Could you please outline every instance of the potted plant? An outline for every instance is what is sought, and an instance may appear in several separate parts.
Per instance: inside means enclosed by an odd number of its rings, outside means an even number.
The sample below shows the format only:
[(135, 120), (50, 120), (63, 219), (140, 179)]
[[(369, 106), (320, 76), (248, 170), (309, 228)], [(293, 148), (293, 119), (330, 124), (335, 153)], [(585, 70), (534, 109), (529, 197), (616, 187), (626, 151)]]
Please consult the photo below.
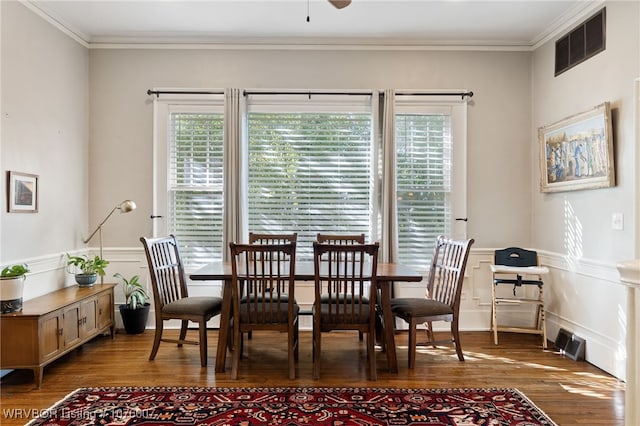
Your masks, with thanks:
[(1, 306), (0, 313), (7, 313), (22, 311), (23, 291), (23, 287), (27, 272), (29, 272), (29, 268), (27, 264), (16, 264), (3, 268), (0, 274), (0, 304)]
[(105, 276), (105, 268), (109, 263), (107, 260), (103, 259), (96, 255), (95, 257), (91, 258), (85, 255), (81, 256), (72, 256), (67, 253), (67, 271), (75, 275), (75, 279), (79, 286), (91, 286), (96, 282), (97, 276)]
[(147, 321), (150, 308), (149, 298), (144, 286), (140, 283), (138, 274), (128, 279), (124, 278), (120, 273), (115, 273), (114, 277), (118, 278), (122, 281), (125, 298), (125, 304), (120, 305), (119, 308), (124, 327), (127, 334), (138, 334), (143, 333), (146, 328)]

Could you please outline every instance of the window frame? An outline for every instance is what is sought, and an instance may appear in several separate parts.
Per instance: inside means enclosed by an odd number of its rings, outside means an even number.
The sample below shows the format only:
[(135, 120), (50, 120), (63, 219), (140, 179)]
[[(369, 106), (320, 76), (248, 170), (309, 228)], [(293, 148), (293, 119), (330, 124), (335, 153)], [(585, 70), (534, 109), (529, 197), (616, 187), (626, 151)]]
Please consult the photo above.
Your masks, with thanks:
[[(467, 233), (467, 100), (455, 100), (450, 97), (410, 95), (396, 95), (395, 110), (395, 115), (412, 114), (416, 115), (429, 114), (448, 114), (450, 118), (451, 144), (450, 189), (448, 194), (450, 209), (450, 215), (448, 229), (442, 230), (452, 239), (466, 239)], [(427, 271), (435, 241), (425, 241), (423, 250), (427, 252), (423, 258), (415, 261), (399, 258), (398, 262), (412, 266), (422, 271)], [(396, 180), (396, 193), (398, 183)], [(398, 206), (395, 213), (399, 212)], [(397, 132), (397, 122), (395, 131)]]
[[(294, 95), (248, 95), (246, 100), (247, 108), (247, 129), (250, 129), (251, 115), (255, 113), (260, 114), (329, 114), (333, 115), (346, 114), (365, 114), (370, 117), (369, 134), (368, 140), (369, 148), (368, 159), (369, 163), (368, 218), (368, 229), (365, 233), (370, 240), (375, 232), (372, 228), (375, 224), (374, 220), (377, 210), (374, 206), (376, 197), (378, 181), (377, 174), (377, 167), (375, 163), (375, 125), (373, 99), (373, 95), (354, 94), (336, 95), (296, 94)], [(310, 238), (316, 236), (301, 237), (305, 230), (293, 229), (280, 231), (285, 232), (298, 232), (299, 242), (311, 242)], [(304, 251), (306, 247), (298, 250), (298, 258), (311, 260), (311, 250)], [(250, 228), (250, 214), (247, 209), (247, 223)], [(254, 232), (269, 232), (261, 229), (248, 229)], [(250, 147), (248, 143), (246, 158), (250, 157)], [(251, 136), (247, 130), (247, 139), (251, 139)], [(247, 198), (247, 206), (251, 204)], [(362, 233), (361, 228), (357, 233)], [(327, 229), (320, 232), (328, 232)], [(332, 234), (337, 231), (331, 230)], [(350, 231), (341, 231), (345, 233)]]
[[(169, 204), (171, 198), (169, 194), (171, 189), (170, 174), (171, 124), (171, 113), (195, 113), (220, 115), (220, 119), (224, 122), (224, 95), (219, 94), (197, 95), (180, 94), (178, 95), (168, 94), (154, 100), (153, 169), (153, 213), (152, 232), (153, 236), (167, 235), (172, 232), (170, 228), (170, 214), (171, 208)], [(184, 243), (181, 243), (185, 268), (192, 268), (191, 263), (198, 265), (202, 262), (195, 262), (184, 250)], [(224, 170), (222, 170), (223, 179), (221, 185), (216, 185), (219, 189), (222, 197), (224, 197)], [(225, 226), (222, 214), (220, 218), (221, 230)], [(224, 243), (220, 241), (222, 249)]]
[[(349, 95), (345, 96), (312, 94), (313, 103), (309, 101), (309, 94), (283, 95), (260, 95), (246, 95), (241, 139), (248, 139), (247, 126), (249, 115), (253, 112), (281, 112), (286, 109), (297, 112), (336, 112), (336, 101), (341, 101), (345, 110), (359, 105), (360, 110), (371, 114), (371, 185), (369, 213), (370, 217), (368, 239), (377, 240), (382, 233), (380, 227), (381, 177), (379, 123), (378, 97), (374, 95)], [(451, 198), (450, 237), (458, 239), (466, 239), (467, 230), (467, 100), (456, 101), (451, 97), (413, 96), (396, 94), (395, 110), (394, 114), (413, 113), (448, 110), (451, 114), (452, 159), (451, 172)], [(206, 111), (222, 115), (221, 120), (225, 118), (225, 98), (223, 94), (209, 95), (169, 95), (154, 99), (153, 166), (153, 236), (168, 234), (168, 176), (169, 148), (168, 141), (171, 109), (192, 108), (196, 111)], [(249, 149), (245, 142), (241, 142), (243, 161), (248, 161)], [(222, 197), (225, 198), (226, 176), (223, 176)], [(227, 150), (227, 138), (223, 138), (224, 154)], [(428, 264), (430, 253), (426, 253), (424, 264)], [(228, 226), (221, 217), (223, 227)], [(228, 242), (222, 241), (223, 249)], [(223, 153), (223, 164), (227, 162)], [(248, 222), (248, 210), (245, 214)], [(219, 256), (224, 259), (224, 252)]]

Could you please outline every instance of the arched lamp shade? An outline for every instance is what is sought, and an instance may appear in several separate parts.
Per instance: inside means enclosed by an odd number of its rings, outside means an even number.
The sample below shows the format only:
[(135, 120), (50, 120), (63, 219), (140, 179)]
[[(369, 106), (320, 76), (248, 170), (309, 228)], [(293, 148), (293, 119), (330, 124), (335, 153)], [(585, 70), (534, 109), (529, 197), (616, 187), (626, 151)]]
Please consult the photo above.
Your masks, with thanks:
[(132, 211), (136, 209), (136, 205), (134, 201), (130, 200), (124, 200), (124, 201), (115, 206), (98, 226), (90, 235), (89, 237), (84, 240), (85, 244), (89, 242), (97, 232), (100, 234), (100, 258), (103, 258), (102, 228), (103, 226), (117, 209), (122, 213), (127, 213)]
[(136, 209), (136, 205), (134, 201), (130, 200), (124, 200), (117, 208), (122, 211), (120, 212), (123, 213), (127, 213), (131, 211)]

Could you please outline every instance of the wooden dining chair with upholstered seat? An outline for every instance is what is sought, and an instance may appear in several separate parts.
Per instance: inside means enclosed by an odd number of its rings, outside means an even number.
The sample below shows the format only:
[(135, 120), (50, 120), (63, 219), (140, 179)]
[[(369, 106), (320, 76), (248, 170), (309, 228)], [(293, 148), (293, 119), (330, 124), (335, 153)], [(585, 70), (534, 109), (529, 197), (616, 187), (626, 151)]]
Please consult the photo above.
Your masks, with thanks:
[[(140, 240), (144, 247), (150, 274), (153, 292), (155, 316), (155, 334), (153, 346), (149, 360), (155, 359), (160, 343), (164, 342), (177, 343), (180, 348), (184, 344), (199, 345), (201, 366), (205, 367), (207, 363), (207, 321), (222, 311), (222, 297), (189, 296), (184, 269), (176, 236), (171, 235), (167, 237), (153, 238), (141, 237)], [(181, 321), (181, 327), (178, 339), (171, 339), (163, 338), (164, 322), (172, 319)], [(186, 340), (187, 329), (189, 321), (198, 323), (199, 337), (198, 341)]]
[(375, 339), (377, 276), (378, 243), (370, 244), (330, 244), (314, 242), (314, 280), (315, 294), (313, 310), (313, 378), (319, 380), (321, 368), (321, 333), (336, 330), (355, 330), (367, 335), (366, 341), (369, 369), (369, 379), (377, 380), (375, 353), (374, 349)]
[[(316, 239), (317, 243), (323, 243), (343, 245), (358, 244), (365, 244), (365, 234), (328, 234), (318, 233)], [(361, 342), (363, 339), (363, 333), (358, 331), (359, 339)]]
[[(297, 243), (297, 233), (258, 233), (250, 232), (248, 240), (249, 244), (276, 244)], [(252, 338), (252, 333), (250, 330), (247, 334), (247, 338), (250, 339)]]
[(451, 323), (451, 338), (444, 342), (454, 342), (457, 355), (460, 361), (464, 360), (459, 334), (459, 315), (460, 301), (466, 266), (469, 253), (474, 240), (457, 241), (438, 235), (436, 242), (428, 276), (426, 294), (424, 298), (393, 298), (390, 303), (394, 315), (404, 320), (409, 324), (408, 365), (411, 370), (415, 366), (417, 329), (419, 325), (425, 324), (429, 341), (425, 344), (435, 346), (436, 342), (433, 334), (432, 321), (446, 321)]
[(298, 358), (298, 319), (299, 307), (295, 300), (295, 264), (296, 242), (283, 244), (240, 244), (230, 243), (232, 272), (233, 310), (233, 339), (236, 344), (233, 353), (232, 378), (237, 380), (240, 360), (243, 350), (242, 337), (243, 333), (264, 330), (273, 330), (287, 333), (288, 367), (290, 380), (295, 378), (295, 362)]

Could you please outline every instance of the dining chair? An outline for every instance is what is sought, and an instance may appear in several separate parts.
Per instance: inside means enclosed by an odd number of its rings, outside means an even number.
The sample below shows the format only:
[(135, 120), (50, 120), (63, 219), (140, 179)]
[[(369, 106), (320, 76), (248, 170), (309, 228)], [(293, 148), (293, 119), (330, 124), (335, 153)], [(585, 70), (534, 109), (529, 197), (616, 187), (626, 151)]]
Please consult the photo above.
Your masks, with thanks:
[[(357, 244), (365, 244), (365, 233), (357, 234), (326, 234), (318, 233), (316, 239), (317, 243), (324, 243), (344, 245)], [(358, 331), (359, 340), (362, 341), (363, 339), (363, 333)]]
[(273, 330), (287, 333), (288, 364), (289, 378), (295, 380), (295, 362), (298, 358), (298, 336), (299, 332), (298, 319), (299, 307), (295, 300), (295, 266), (296, 242), (282, 244), (240, 244), (230, 243), (232, 274), (233, 308), (233, 339), (236, 344), (233, 351), (232, 378), (237, 380), (240, 360), (243, 350), (242, 335), (252, 331)]
[[(293, 243), (297, 242), (297, 233), (258, 233), (250, 232), (248, 240), (249, 244), (278, 244)], [(252, 333), (250, 330), (247, 334), (247, 337), (250, 341), (252, 337)]]
[[(154, 360), (161, 342), (176, 343), (180, 348), (185, 344), (199, 345), (201, 366), (205, 367), (207, 363), (207, 321), (221, 312), (222, 306), (222, 298), (218, 297), (196, 296), (189, 296), (184, 268), (182, 262), (178, 242), (173, 234), (166, 237), (152, 238), (141, 237), (140, 240), (144, 247), (149, 269), (153, 291), (155, 318), (155, 337), (149, 360)], [(168, 320), (181, 320), (180, 334), (178, 339), (163, 338), (164, 324)], [(198, 323), (199, 339), (195, 341), (186, 339), (189, 321)]]
[(460, 362), (464, 360), (459, 334), (459, 315), (460, 301), (466, 266), (469, 253), (474, 240), (470, 239), (462, 241), (452, 240), (441, 235), (437, 237), (428, 277), (425, 298), (392, 298), (391, 303), (391, 308), (394, 315), (409, 323), (408, 366), (411, 370), (415, 367), (417, 327), (425, 323), (429, 341), (424, 344), (435, 346), (437, 342), (434, 337), (432, 322), (437, 321), (445, 321), (451, 323), (451, 338), (443, 341), (454, 343), (457, 355)]
[(369, 368), (369, 379), (377, 380), (376, 361), (374, 347), (375, 337), (377, 278), (378, 243), (368, 244), (331, 244), (314, 242), (314, 282), (315, 294), (313, 310), (313, 378), (319, 380), (321, 368), (321, 333), (336, 330), (355, 330), (367, 335), (366, 343)]

